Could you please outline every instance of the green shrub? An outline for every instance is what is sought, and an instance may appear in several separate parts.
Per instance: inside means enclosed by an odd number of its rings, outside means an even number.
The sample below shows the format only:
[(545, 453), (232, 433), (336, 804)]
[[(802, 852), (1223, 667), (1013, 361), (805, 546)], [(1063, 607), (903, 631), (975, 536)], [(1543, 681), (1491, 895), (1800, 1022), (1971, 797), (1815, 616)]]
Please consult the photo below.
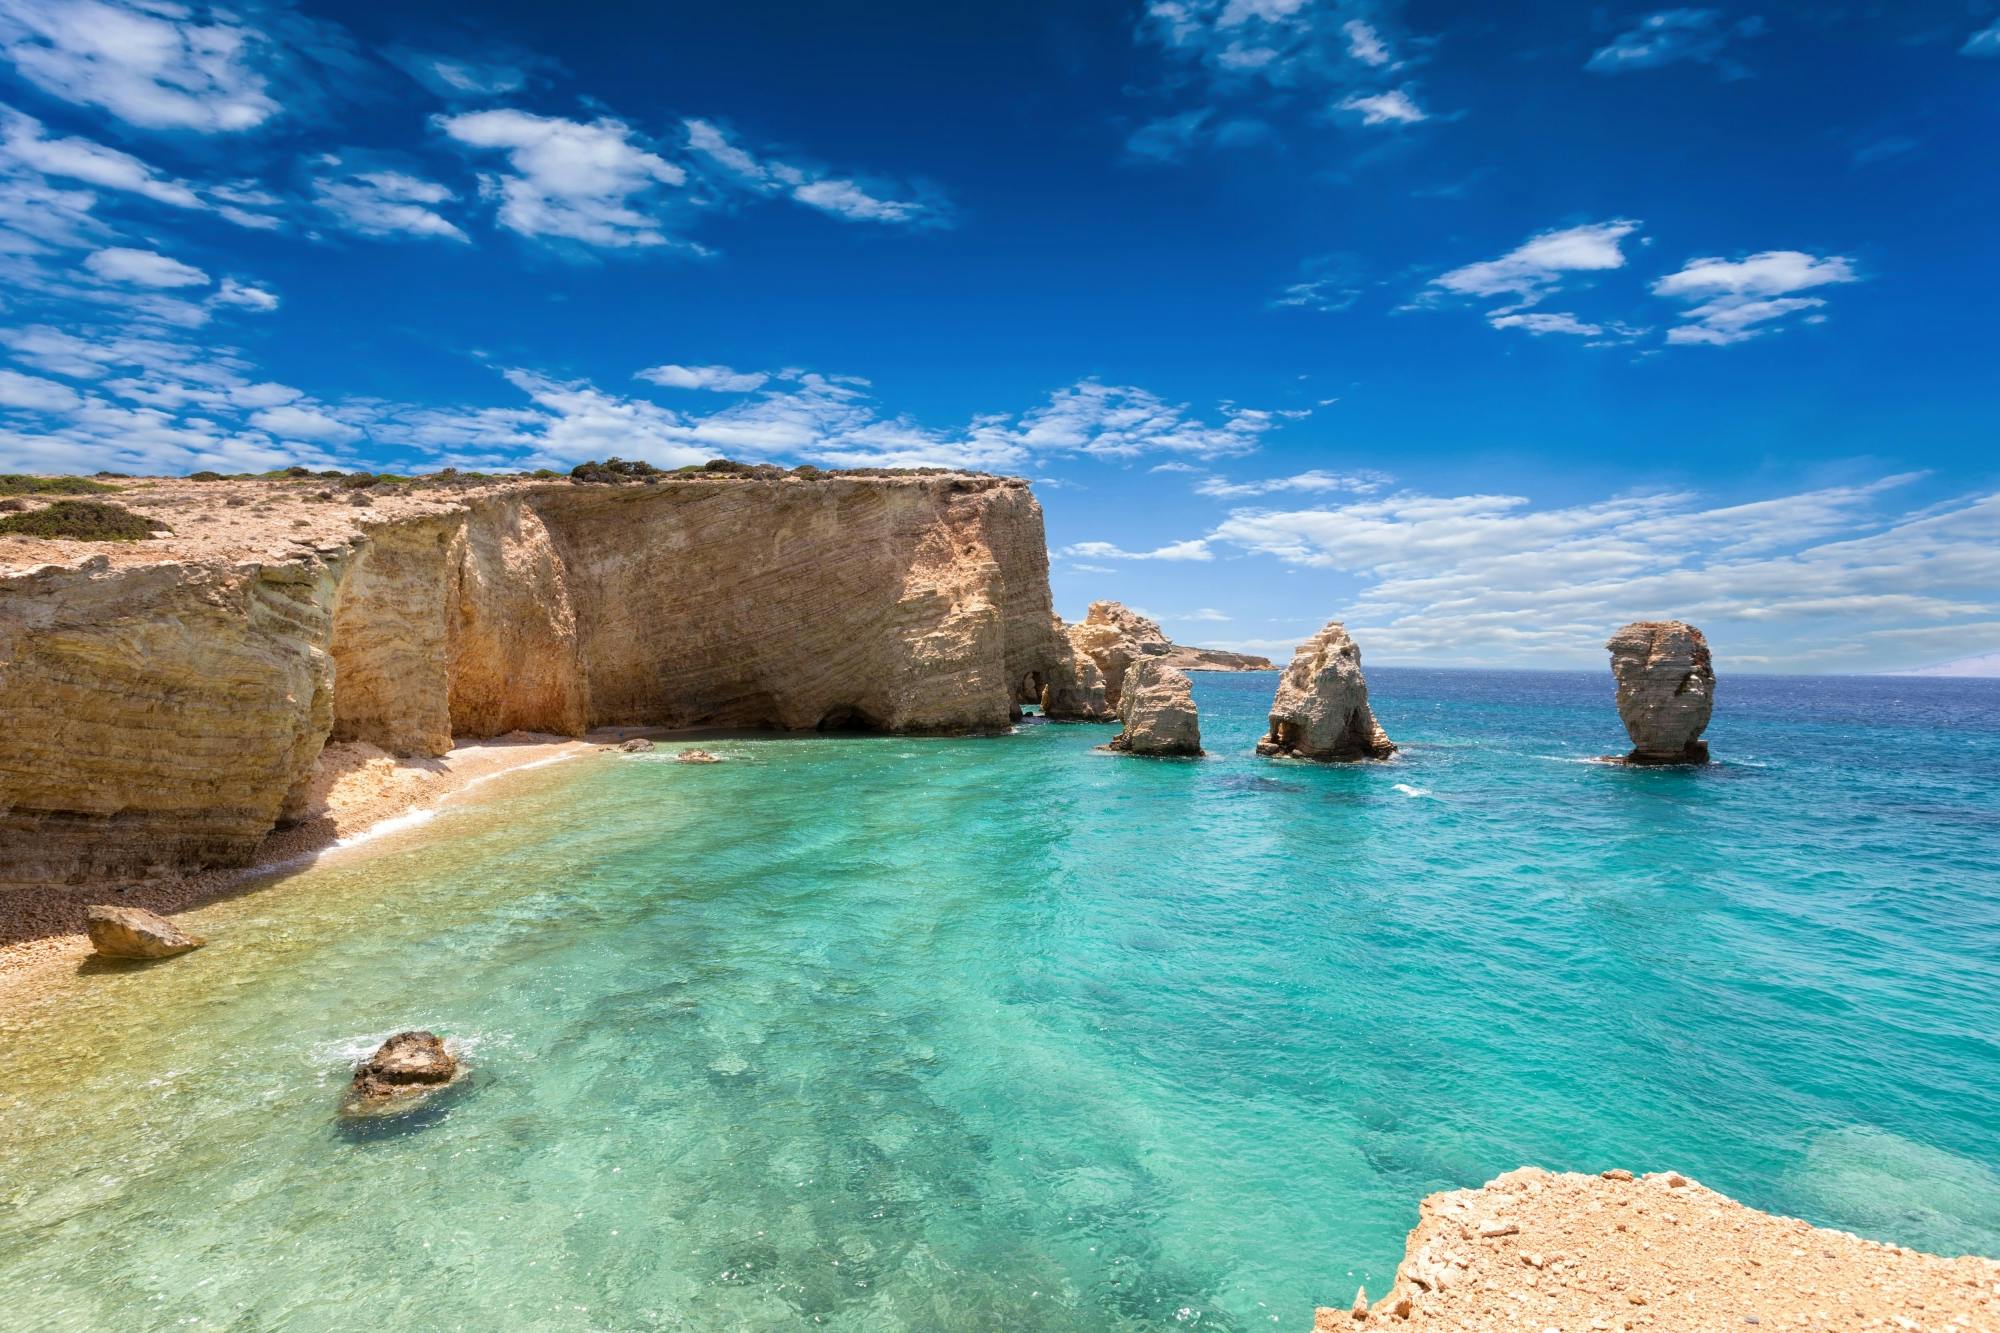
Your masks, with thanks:
[(195, 481), (208, 482), (224, 480), (223, 475), (211, 470), (203, 470), (189, 474), (187, 479)]
[(55, 476), (49, 477), (21, 474), (0, 474), (0, 495), (78, 495), (115, 492), (119, 488), (78, 476)]
[(571, 470), (570, 476), (577, 481), (617, 484), (646, 480), (661, 475), (661, 470), (649, 463), (638, 460), (623, 460), (614, 456), (601, 463), (593, 460), (578, 465)]
[(166, 529), (164, 524), (115, 504), (89, 500), (59, 500), (39, 509), (12, 515), (0, 520), (0, 533), (46, 538), (65, 538), (89, 541), (131, 541), (148, 539), (157, 531)]
[(356, 490), (367, 488), (377, 484), (379, 479), (375, 474), (364, 471), (358, 471), (353, 473), (343, 474), (340, 479), (340, 484), (343, 489)]

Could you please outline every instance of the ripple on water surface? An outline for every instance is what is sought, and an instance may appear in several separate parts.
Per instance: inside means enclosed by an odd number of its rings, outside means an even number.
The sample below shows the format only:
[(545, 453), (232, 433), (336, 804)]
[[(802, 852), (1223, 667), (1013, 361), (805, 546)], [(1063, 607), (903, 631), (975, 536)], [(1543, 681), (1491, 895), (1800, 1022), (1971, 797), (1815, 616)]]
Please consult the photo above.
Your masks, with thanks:
[[(1009, 738), (726, 740), (706, 768), (611, 755), (518, 777), (357, 858), (193, 915), (213, 946), (159, 968), (80, 977), (28, 1022), (0, 1028), (0, 1308), (21, 1327), (350, 1328), (354, 1309), (402, 1326), (509, 1328), (1306, 1328), (1312, 1305), (1386, 1285), (1422, 1193), (1479, 1182), (1513, 1165), (1675, 1167), (1754, 1204), (1936, 1250), (2000, 1252), (2000, 900), (1999, 687), (1947, 681), (1726, 681), (1711, 769), (1638, 771), (1588, 762), (1619, 747), (1607, 683), (1594, 676), (1372, 671), (1383, 723), (1407, 748), (1393, 763), (1330, 768), (1250, 757), (1273, 677), (1196, 677), (1211, 760), (1168, 764), (1095, 753), (1104, 729), (1029, 723)], [(460, 1096), (359, 1130), (333, 1115), (353, 1060), (410, 1025), (450, 1034), (475, 1073)]]

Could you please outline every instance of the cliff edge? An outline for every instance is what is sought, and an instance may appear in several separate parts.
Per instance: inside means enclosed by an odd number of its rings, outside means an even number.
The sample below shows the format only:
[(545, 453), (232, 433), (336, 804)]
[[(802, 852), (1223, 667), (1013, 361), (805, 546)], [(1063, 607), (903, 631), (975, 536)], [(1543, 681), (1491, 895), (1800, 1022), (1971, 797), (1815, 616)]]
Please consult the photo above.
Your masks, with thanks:
[(246, 864), (264, 834), (299, 815), (327, 741), (364, 742), (398, 756), (439, 756), (459, 737), (490, 737), (517, 730), (576, 735), (598, 725), (959, 732), (1003, 729), (1071, 657), (1052, 615), (1041, 509), (1024, 481), (970, 474), (782, 476), (694, 473), (620, 485), (515, 478), (343, 490), (321, 478), (262, 480), (123, 479), (113, 500), (165, 527), (154, 539), (122, 543), (0, 536), (0, 884), (66, 882)]

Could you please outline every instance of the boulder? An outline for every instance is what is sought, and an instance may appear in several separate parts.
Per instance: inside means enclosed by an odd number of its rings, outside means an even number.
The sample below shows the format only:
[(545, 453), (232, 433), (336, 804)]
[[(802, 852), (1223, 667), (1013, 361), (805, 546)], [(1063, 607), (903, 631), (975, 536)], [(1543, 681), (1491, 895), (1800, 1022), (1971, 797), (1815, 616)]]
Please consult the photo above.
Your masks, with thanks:
[(1063, 721), (1108, 722), (1116, 720), (1116, 712), (1107, 699), (1105, 677), (1095, 661), (1077, 647), (1057, 616), (1053, 641), (1055, 650), (1040, 690), (1039, 703), (1046, 718)]
[(628, 753), (639, 753), (653, 750), (655, 746), (653, 741), (643, 738), (635, 738), (625, 741), (617, 747), (620, 751)]
[(203, 938), (186, 933), (167, 918), (141, 908), (111, 905), (92, 905), (87, 910), (87, 929), (93, 947), (99, 956), (116, 959), (161, 959), (185, 953), (205, 944)]
[(707, 751), (698, 749), (689, 749), (678, 752), (676, 756), (676, 762), (690, 764), (711, 764), (723, 762), (720, 758)]
[(1634, 746), (1625, 761), (1636, 764), (1706, 763), (1709, 757), (1708, 744), (1699, 738), (1711, 718), (1716, 683), (1709, 648), (1700, 629), (1681, 621), (1643, 621), (1626, 624), (1608, 640), (1618, 711)]
[(1269, 716), (1269, 732), (1255, 747), (1259, 755), (1296, 757), (1328, 762), (1387, 758), (1398, 749), (1378, 724), (1370, 708), (1358, 648), (1339, 621), (1333, 621), (1299, 647), (1279, 681)]
[(426, 1030), (401, 1031), (387, 1039), (354, 1073), (344, 1110), (363, 1114), (407, 1106), (453, 1083), (464, 1070), (440, 1037)]
[(1122, 752), (1153, 756), (1201, 756), (1202, 751), (1197, 710), (1191, 695), (1191, 684), (1185, 672), (1143, 658), (1126, 673), (1120, 715), (1125, 727), (1108, 747)]

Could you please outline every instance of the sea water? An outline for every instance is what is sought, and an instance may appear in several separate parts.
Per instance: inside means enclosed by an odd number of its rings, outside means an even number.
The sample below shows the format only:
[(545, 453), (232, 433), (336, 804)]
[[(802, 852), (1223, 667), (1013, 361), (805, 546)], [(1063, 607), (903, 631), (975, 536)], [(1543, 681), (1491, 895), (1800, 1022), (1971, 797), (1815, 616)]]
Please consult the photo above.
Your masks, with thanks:
[[(993, 739), (745, 738), (703, 742), (728, 762), (698, 767), (651, 755), (594, 755), (496, 783), (422, 827), (189, 917), (210, 947), (162, 965), (81, 973), (0, 1034), (0, 1327), (27, 1329), (1242, 1329), (1307, 1329), (1312, 1306), (1385, 1290), (1423, 1195), (1517, 1167), (1676, 1169), (1757, 1206), (1936, 1251), (2000, 1253), (2000, 683), (1877, 679), (1724, 679), (1708, 768), (1633, 770), (1592, 761), (1624, 747), (1605, 676), (1373, 670), (1379, 716), (1405, 749), (1392, 763), (1329, 767), (1253, 758), (1272, 675), (1196, 677), (1208, 760), (1162, 762), (1099, 752), (1108, 729), (1036, 722)], [(474, 1070), (463, 1090), (406, 1119), (346, 1127), (334, 1115), (351, 1064), (390, 1031), (419, 1025), (450, 1035)]]

